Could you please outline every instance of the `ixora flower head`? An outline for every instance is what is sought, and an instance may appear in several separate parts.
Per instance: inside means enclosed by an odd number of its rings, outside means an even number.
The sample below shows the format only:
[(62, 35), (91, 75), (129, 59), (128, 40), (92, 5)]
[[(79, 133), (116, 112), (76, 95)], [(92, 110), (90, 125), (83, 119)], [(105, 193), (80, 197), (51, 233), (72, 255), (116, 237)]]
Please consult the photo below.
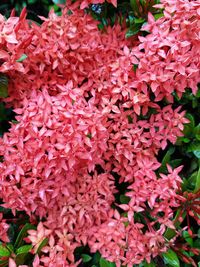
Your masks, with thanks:
[[(160, 165), (156, 157), (160, 149), (165, 149), (168, 142), (175, 143), (188, 120), (184, 117), (185, 113), (168, 105), (163, 108), (159, 107), (159, 101), (165, 97), (172, 102), (174, 89), (180, 96), (188, 85), (196, 92), (196, 84), (199, 80), (199, 57), (194, 57), (198, 47), (198, 27), (196, 6), (189, 1), (177, 0), (177, 15), (173, 10), (173, 5), (163, 2), (166, 12), (164, 17), (156, 22), (149, 14), (149, 21), (144, 29), (151, 32), (145, 37), (140, 37), (139, 44), (125, 39), (125, 33), (117, 23), (112, 29), (108, 27), (103, 33), (98, 31), (97, 22), (82, 10), (77, 9), (80, 3), (75, 3), (69, 15), (66, 8), (60, 17), (51, 11), (48, 18), (43, 18), (41, 26), (27, 23), (24, 10), (19, 19), (13, 17), (8, 20), (0, 17), (0, 26), (2, 30), (0, 56), (3, 61), (0, 70), (9, 76), (9, 98), (5, 100), (14, 106), (18, 124), (12, 124), (10, 130), (0, 140), (0, 155), (3, 159), (0, 163), (0, 187), (3, 206), (13, 211), (20, 210), (41, 220), (36, 230), (30, 230), (27, 239), (33, 246), (33, 252), (37, 252), (39, 246), (44, 239), (48, 239), (46, 246), (42, 250), (43, 256), (35, 258), (33, 266), (75, 266), (74, 251), (77, 247), (88, 244), (92, 252), (100, 251), (101, 255), (110, 261), (129, 266), (141, 263), (145, 258), (148, 263), (151, 258), (166, 250), (165, 240), (163, 234), (167, 228), (175, 228), (172, 222), (173, 212), (180, 204), (179, 192), (181, 181), (179, 174), (181, 167), (174, 169), (168, 166), (168, 174), (156, 174)], [(129, 200), (121, 204), (114, 198), (120, 183), (124, 183), (126, 187), (125, 197)], [(7, 241), (7, 223), (1, 219), (3, 241)], [(84, 1), (84, 6), (102, 1)], [(182, 20), (183, 10), (190, 10)], [(195, 29), (195, 37), (190, 37), (189, 33)], [(15, 266), (14, 261), (10, 258), (10, 266)], [(178, 23), (181, 28), (180, 33), (177, 28)], [(154, 96), (156, 104), (150, 100)], [(133, 65), (138, 66), (134, 72)], [(115, 5), (117, 1), (110, 1)]]

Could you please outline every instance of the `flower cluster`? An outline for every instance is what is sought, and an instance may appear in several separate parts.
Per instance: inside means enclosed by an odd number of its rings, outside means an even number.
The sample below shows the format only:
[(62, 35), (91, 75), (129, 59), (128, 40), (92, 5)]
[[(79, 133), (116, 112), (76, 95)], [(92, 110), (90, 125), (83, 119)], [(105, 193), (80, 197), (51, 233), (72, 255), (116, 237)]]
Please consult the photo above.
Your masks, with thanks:
[[(5, 208), (24, 211), (32, 218), (39, 218), (43, 221), (38, 224), (37, 230), (30, 230), (28, 239), (32, 246), (35, 253), (43, 239), (48, 238), (48, 244), (44, 247), (42, 257), (35, 257), (34, 266), (76, 266), (73, 253), (76, 247), (88, 244), (92, 252), (99, 251), (106, 259), (116, 262), (117, 266), (139, 264), (145, 259), (149, 262), (151, 258), (166, 250), (165, 240), (163, 234), (167, 227), (173, 228), (172, 217), (174, 208), (178, 207), (180, 199), (178, 192), (181, 182), (179, 175), (181, 166), (173, 170), (168, 165), (168, 174), (156, 174), (160, 164), (156, 158), (160, 149), (164, 149), (168, 142), (175, 143), (177, 138), (182, 135), (183, 125), (188, 122), (180, 108), (174, 109), (170, 104), (161, 109), (158, 101), (165, 97), (172, 102), (174, 90), (179, 96), (188, 85), (195, 93), (199, 75), (200, 60), (198, 56), (199, 4), (195, 2), (176, 0), (177, 11), (173, 15), (174, 5), (169, 1), (162, 1), (165, 8), (164, 17), (155, 22), (149, 14), (149, 22), (144, 29), (151, 32), (145, 37), (140, 37), (140, 43), (131, 39), (125, 39), (125, 32), (118, 24), (102, 33), (98, 30), (97, 24), (90, 15), (72, 5), (70, 13), (67, 7), (59, 17), (52, 10), (47, 18), (40, 18), (45, 21), (39, 26), (27, 20), (24, 10), (19, 18), (13, 17), (6, 20), (1, 16), (0, 25), (2, 32), (0, 42), (1, 71), (9, 76), (9, 97), (6, 101), (15, 108), (17, 124), (12, 124), (10, 131), (0, 140), (0, 156), (4, 157), (0, 165), (0, 189)], [(115, 199), (118, 183), (128, 184), (126, 192), (127, 203), (118, 203)], [(196, 31), (191, 38), (190, 31)], [(155, 102), (151, 101), (153, 91)], [(3, 227), (6, 233), (7, 227), (5, 223)], [(10, 264), (15, 264), (11, 258)], [(135, 72), (133, 66), (137, 67)]]
[(200, 19), (199, 5), (199, 1), (167, 1), (163, 0), (161, 4), (155, 6), (164, 8), (164, 17), (156, 21), (153, 16), (149, 13), (148, 24), (143, 27), (143, 30), (151, 33), (144, 37), (139, 37), (140, 45), (134, 49), (134, 53), (140, 61), (136, 73), (137, 81), (134, 82), (136, 88), (143, 91), (144, 84), (148, 84), (155, 96), (155, 100), (158, 101), (166, 97), (169, 101), (173, 102), (173, 98), (172, 93), (175, 91), (180, 98), (186, 87), (191, 88), (193, 93), (197, 93), (197, 85), (200, 81), (200, 54), (199, 47), (200, 37), (199, 32), (200, 28), (199, 17)]

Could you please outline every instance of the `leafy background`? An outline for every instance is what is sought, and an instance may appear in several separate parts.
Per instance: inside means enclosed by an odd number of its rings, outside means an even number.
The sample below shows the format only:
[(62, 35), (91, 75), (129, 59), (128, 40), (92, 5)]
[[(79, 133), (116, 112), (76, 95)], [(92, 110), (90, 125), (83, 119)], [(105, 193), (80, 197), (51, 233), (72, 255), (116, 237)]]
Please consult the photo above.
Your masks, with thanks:
[[(181, 174), (183, 179), (182, 190), (182, 194), (187, 197), (188, 201), (185, 205), (174, 212), (177, 230), (183, 230), (181, 235), (167, 252), (152, 260), (150, 264), (144, 262), (138, 267), (170, 266), (174, 267), (185, 266), (200, 266), (200, 258), (199, 253), (195, 250), (200, 248), (200, 228), (198, 223), (200, 220), (200, 212), (199, 208), (200, 204), (200, 109), (200, 85), (198, 92), (195, 97), (188, 88), (180, 100), (175, 94), (174, 108), (181, 105), (187, 111), (186, 116), (191, 122), (184, 127), (184, 137), (179, 138), (175, 145), (169, 144), (166, 149), (159, 154), (158, 159), (162, 164), (158, 172), (166, 173), (166, 165), (170, 164), (173, 168), (183, 164), (184, 167)], [(125, 23), (127, 28), (126, 38), (146, 33), (140, 33), (141, 26), (146, 23), (147, 15), (149, 11), (153, 13), (156, 19), (162, 16), (162, 10), (155, 10), (152, 6), (159, 1), (137, 0), (129, 1), (118, 1), (118, 9), (107, 3), (100, 5), (91, 5), (87, 10), (93, 17), (99, 21), (99, 29), (103, 30), (104, 26), (113, 25), (117, 18), (120, 23)], [(27, 235), (27, 231), (36, 227), (29, 222), (28, 216), (22, 212), (18, 212), (14, 217), (10, 210), (0, 206), (0, 210), (3, 214), (10, 226), (9, 231), (10, 242), (6, 244), (0, 242), (0, 267), (8, 266), (8, 259), (13, 252), (16, 256), (16, 264), (28, 264), (30, 267), (35, 256), (31, 253), (31, 245), (27, 244), (24, 239)], [(7, 17), (14, 7), (18, 16), (23, 7), (27, 7), (28, 13), (28, 18), (39, 23), (41, 22), (37, 15), (47, 16), (50, 9), (53, 8), (59, 16), (60, 8), (57, 4), (62, 4), (66, 1), (32, 0), (9, 0), (5, 0), (0, 2), (0, 13)], [(82, 247), (75, 250), (75, 257), (77, 260), (82, 259), (80, 266), (88, 266), (113, 267), (115, 264), (107, 262), (99, 253), (91, 254), (88, 247)], [(11, 108), (7, 108), (2, 100), (0, 106), (0, 136), (9, 129), (9, 121), (15, 122), (15, 115)], [(7, 78), (0, 73), (0, 97), (7, 97)], [(124, 189), (118, 185), (120, 193), (116, 197), (116, 201), (124, 204), (128, 201), (124, 194)], [(173, 230), (168, 229), (165, 234), (166, 239), (169, 240), (176, 234)], [(36, 253), (41, 255), (41, 250), (48, 241), (44, 239)], [(158, 103), (162, 106), (166, 105), (165, 100)], [(180, 217), (184, 218), (181, 224), (178, 218)], [(186, 226), (189, 226), (188, 231), (182, 229)], [(193, 220), (195, 219), (191, 212), (192, 210), (197, 220)], [(190, 229), (194, 233), (191, 238)]]

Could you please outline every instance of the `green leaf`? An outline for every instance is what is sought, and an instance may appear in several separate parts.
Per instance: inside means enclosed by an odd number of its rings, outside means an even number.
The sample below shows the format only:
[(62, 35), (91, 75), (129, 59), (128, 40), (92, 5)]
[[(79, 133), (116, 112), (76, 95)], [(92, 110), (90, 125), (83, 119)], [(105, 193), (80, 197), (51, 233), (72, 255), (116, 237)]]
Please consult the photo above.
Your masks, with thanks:
[(11, 253), (14, 251), (14, 247), (11, 243), (7, 243), (9, 244), (6, 244), (6, 246)]
[(90, 133), (86, 135), (90, 140), (92, 138), (92, 134)]
[(189, 152), (200, 151), (200, 142), (198, 141), (197, 141), (190, 143), (190, 144), (187, 148), (187, 152)]
[(133, 66), (133, 70), (135, 73), (138, 68), (138, 64), (134, 64)]
[(24, 242), (23, 240), (27, 235), (27, 231), (31, 229), (35, 229), (36, 228), (32, 225), (28, 223), (26, 223), (19, 233), (15, 242), (14, 247), (17, 248), (21, 247)]
[(129, 115), (127, 116), (128, 122), (128, 123), (132, 123), (133, 122), (133, 118)]
[(99, 252), (96, 252), (93, 257), (93, 264), (99, 266), (99, 263), (101, 256)]
[(167, 252), (162, 254), (163, 257), (166, 264), (170, 265), (168, 266), (176, 267), (180, 267), (180, 263), (177, 255), (173, 250), (169, 249)]
[(11, 224), (10, 223), (9, 228), (7, 232), (9, 239), (9, 241), (13, 244), (15, 240), (15, 236), (16, 238), (15, 233), (16, 225), (15, 224)]
[(156, 267), (155, 263), (154, 262), (148, 263), (145, 261), (143, 266), (146, 267)]
[(27, 55), (26, 54), (22, 54), (22, 56), (17, 60), (16, 61), (16, 62), (20, 62), (24, 61), (27, 57)]
[(9, 250), (9, 249), (2, 245), (0, 245), (0, 257), (9, 257), (11, 253)]
[(66, 0), (53, 0), (53, 3), (57, 5), (60, 4), (65, 4), (66, 2)]
[(41, 243), (38, 248), (36, 253), (39, 254), (41, 253), (42, 248), (46, 246), (48, 242), (48, 238), (45, 238)]
[(173, 168), (175, 168), (181, 165), (182, 161), (182, 159), (174, 159), (176, 160), (171, 160), (170, 162), (170, 166)]
[(200, 158), (200, 150), (194, 150), (193, 153), (199, 160)]
[[(192, 114), (188, 113), (186, 114), (186, 118), (190, 120), (189, 126), (190, 125), (193, 129), (195, 127), (195, 123), (194, 116)], [(188, 124), (187, 123), (187, 125), (188, 125)]]
[(139, 10), (138, 5), (136, 0), (130, 0), (130, 4), (132, 9), (133, 10), (135, 15), (138, 16), (139, 16)]
[(134, 27), (129, 28), (127, 32), (126, 33), (125, 37), (128, 38), (134, 35), (135, 35), (140, 31), (141, 25), (137, 25), (139, 24), (135, 25)]
[[(167, 228), (167, 229), (164, 234), (164, 237), (168, 240), (172, 239), (176, 234), (175, 230), (170, 228)], [(181, 210), (182, 209), (178, 209), (174, 218), (174, 224), (176, 228), (182, 223), (177, 219), (179, 217)], [(182, 215), (183, 220), (186, 216), (186, 212), (185, 211)]]
[(183, 231), (183, 233), (182, 234), (187, 243), (191, 246), (193, 246), (193, 240), (189, 234), (188, 231)]
[(5, 98), (8, 96), (8, 79), (6, 75), (2, 74), (0, 74), (0, 97)]
[(130, 199), (129, 197), (124, 195), (120, 195), (120, 202), (123, 204), (125, 204), (129, 203)]
[(18, 267), (19, 264), (20, 265), (24, 264), (27, 258), (31, 256), (28, 256), (31, 254), (28, 253), (24, 253), (16, 255), (15, 260), (15, 261)]
[(35, 4), (37, 1), (38, 0), (28, 0), (28, 4)]
[(156, 20), (164, 16), (164, 14), (162, 13), (158, 13), (154, 15), (155, 20)]
[(197, 236), (200, 240), (200, 228), (199, 227), (197, 234)]
[(88, 262), (93, 258), (91, 256), (86, 254), (82, 254), (81, 256), (82, 258), (84, 263)]
[(115, 263), (110, 262), (106, 260), (103, 258), (101, 258), (99, 263), (100, 265), (100, 267), (115, 267)]
[(32, 246), (33, 245), (26, 245), (19, 247), (16, 251), (16, 253), (17, 255), (22, 254), (26, 253), (24, 254), (26, 254), (31, 250)]
[(145, 21), (145, 19), (141, 18), (135, 18), (134, 20), (135, 24), (143, 24)]
[(161, 173), (166, 171), (167, 170), (166, 168), (166, 164), (169, 163), (170, 159), (171, 159), (171, 155), (174, 153), (175, 149), (176, 148), (172, 147), (171, 148), (170, 147), (163, 158), (162, 162), (161, 163), (161, 167), (159, 168), (159, 172)]
[(190, 141), (190, 139), (186, 137), (180, 137), (180, 140), (185, 143), (189, 143)]
[[(198, 192), (200, 188), (200, 166), (197, 174), (196, 181), (194, 192), (194, 193)], [(199, 162), (200, 164), (200, 159)]]

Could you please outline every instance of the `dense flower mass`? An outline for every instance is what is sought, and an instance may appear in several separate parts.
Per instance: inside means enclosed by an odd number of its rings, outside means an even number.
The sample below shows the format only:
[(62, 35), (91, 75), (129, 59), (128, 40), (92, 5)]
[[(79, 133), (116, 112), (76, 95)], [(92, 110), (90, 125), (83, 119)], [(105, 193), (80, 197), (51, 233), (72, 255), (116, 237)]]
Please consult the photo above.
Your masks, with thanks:
[[(117, 266), (139, 264), (145, 259), (149, 262), (151, 258), (166, 250), (163, 234), (167, 227), (174, 228), (172, 221), (173, 209), (178, 207), (181, 199), (178, 193), (181, 182), (179, 175), (181, 167), (174, 169), (167, 165), (168, 174), (156, 174), (160, 164), (156, 158), (160, 149), (164, 149), (168, 142), (175, 143), (178, 137), (182, 135), (183, 125), (188, 122), (180, 108), (173, 109), (172, 105), (168, 104), (162, 109), (158, 102), (164, 98), (173, 103), (173, 92), (181, 96), (187, 86), (195, 93), (197, 84), (200, 80), (199, 22), (200, 4), (196, 1), (163, 1), (161, 6), (165, 8), (164, 17), (155, 21), (150, 13), (148, 24), (143, 28), (150, 33), (144, 37), (139, 37), (139, 43), (131, 39), (125, 39), (125, 32), (118, 23), (112, 28), (108, 27), (106, 32), (101, 33), (92, 17), (74, 6), (64, 9), (62, 15), (58, 17), (52, 10), (41, 26), (27, 21), (25, 9), (19, 18), (11, 17), (7, 20), (1, 15), (0, 20), (0, 72), (9, 75), (9, 96), (6, 101), (15, 108), (17, 123), (13, 123), (9, 132), (0, 139), (0, 156), (4, 157), (0, 165), (0, 188), (4, 206), (14, 212), (18, 210), (25, 211), (32, 219), (39, 217), (43, 221), (38, 224), (37, 230), (30, 230), (28, 239), (36, 252), (43, 239), (48, 237), (48, 244), (43, 249), (44, 254), (40, 258), (36, 257), (32, 266), (76, 266), (73, 252), (77, 247), (88, 244), (92, 252), (99, 251), (104, 258), (116, 262)], [(125, 193), (128, 202), (120, 205), (115, 199), (117, 184), (128, 183)], [(1, 240), (6, 241), (7, 223), (0, 221), (3, 230)], [(83, 1), (81, 9), (92, 3), (99, 3), (104, 1)], [(149, 215), (145, 222), (138, 220), (147, 210)], [(10, 259), (10, 266), (15, 266), (14, 260)], [(117, 1), (110, 1), (115, 6)], [(134, 72), (133, 65), (137, 67)]]

